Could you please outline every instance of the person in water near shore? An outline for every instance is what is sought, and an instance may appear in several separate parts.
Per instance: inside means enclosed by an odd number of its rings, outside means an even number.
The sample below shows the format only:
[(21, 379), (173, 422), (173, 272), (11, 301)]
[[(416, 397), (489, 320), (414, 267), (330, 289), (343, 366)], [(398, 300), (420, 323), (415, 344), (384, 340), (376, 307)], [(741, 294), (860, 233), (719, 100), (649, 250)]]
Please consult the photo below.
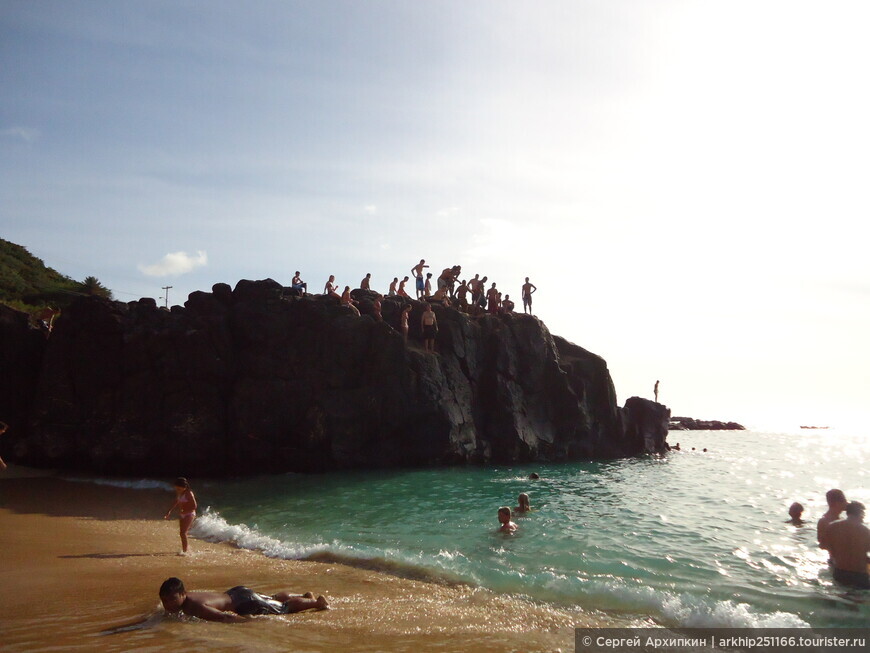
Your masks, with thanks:
[(174, 483), (174, 487), (177, 497), (175, 502), (163, 518), (168, 519), (170, 515), (177, 507), (179, 510), (179, 530), (182, 547), (182, 555), (188, 553), (188, 533), (195, 519), (197, 504), (196, 499), (187, 479), (183, 477), (178, 477)]
[[(7, 424), (3, 422), (0, 422), (0, 435), (4, 434), (8, 428)], [(7, 465), (0, 456), (0, 471), (7, 469)]]
[[(416, 298), (419, 299), (424, 295), (425, 288), (424, 284), (423, 271), (424, 268), (428, 268), (429, 266), (425, 264), (425, 259), (421, 259), (418, 264), (411, 268), (412, 273), (415, 279)], [(431, 277), (431, 273), (427, 276)]]
[(817, 539), (820, 548), (828, 550), (826, 536), (826, 532), (831, 523), (837, 520), (848, 504), (848, 502), (842, 490), (838, 489), (831, 489), (826, 494), (826, 499), (828, 506), (828, 511), (817, 521)]
[(537, 473), (533, 472), (527, 477), (531, 480), (538, 480), (540, 477)]
[(833, 576), (835, 580), (845, 585), (861, 589), (870, 589), (870, 573), (868, 573), (868, 553), (870, 553), (870, 530), (863, 523), (865, 512), (864, 504), (852, 500), (845, 508), (846, 518), (829, 524), (826, 530), (825, 539), (833, 560)]
[(328, 603), (324, 596), (319, 596), (315, 599), (311, 592), (300, 595), (292, 594), (288, 591), (282, 591), (270, 596), (263, 595), (243, 586), (236, 586), (222, 593), (202, 591), (187, 592), (180, 578), (171, 577), (162, 584), (159, 590), (159, 596), (165, 610), (173, 614), (182, 612), (186, 615), (209, 621), (227, 623), (246, 622), (248, 616), (289, 614), (311, 609), (323, 610), (329, 608)]
[(801, 503), (797, 502), (793, 502), (789, 508), (788, 513), (791, 519), (786, 522), (797, 526), (803, 525), (806, 522), (801, 518), (804, 508)]
[(425, 309), (421, 317), (421, 326), (423, 334), (424, 348), (427, 351), (435, 351), (435, 340), (437, 333), (437, 319), (430, 303), (426, 303)]
[(531, 512), (530, 501), (528, 494), (524, 493), (520, 493), (518, 497), (518, 506), (514, 508), (514, 513), (522, 513)]
[(498, 530), (499, 532), (512, 533), (516, 531), (518, 527), (511, 519), (511, 509), (508, 507), (502, 507), (498, 509), (498, 519), (501, 525)]

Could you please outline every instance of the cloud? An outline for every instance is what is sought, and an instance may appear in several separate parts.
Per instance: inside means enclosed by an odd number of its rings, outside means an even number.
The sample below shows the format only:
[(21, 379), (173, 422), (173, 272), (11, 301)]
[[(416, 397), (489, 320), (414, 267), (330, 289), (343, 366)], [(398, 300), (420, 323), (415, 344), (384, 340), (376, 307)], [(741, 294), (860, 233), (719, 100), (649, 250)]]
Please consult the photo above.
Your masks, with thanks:
[(364, 207), (364, 211), (368, 214), (372, 215), (376, 213), (378, 208), (374, 205), (368, 205)]
[(0, 130), (0, 136), (7, 138), (14, 138), (22, 140), (29, 143), (33, 142), (41, 136), (41, 132), (37, 129), (28, 127), (21, 127), (17, 126)]
[(180, 275), (191, 271), (207, 264), (207, 254), (203, 251), (197, 251), (196, 256), (189, 255), (185, 252), (168, 253), (157, 263), (150, 265), (138, 265), (140, 271), (149, 276), (159, 276)]

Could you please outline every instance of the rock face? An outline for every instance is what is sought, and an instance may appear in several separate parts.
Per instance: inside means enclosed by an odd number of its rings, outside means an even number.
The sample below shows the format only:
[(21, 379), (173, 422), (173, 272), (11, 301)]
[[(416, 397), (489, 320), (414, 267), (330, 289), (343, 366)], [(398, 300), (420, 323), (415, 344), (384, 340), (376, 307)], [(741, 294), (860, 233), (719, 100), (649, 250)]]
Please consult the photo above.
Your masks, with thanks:
[(687, 417), (672, 417), (669, 421), (668, 428), (671, 430), (745, 430), (745, 427), (735, 422), (724, 422), (713, 420), (698, 420)]
[[(1, 350), (18, 351), (3, 386), (23, 388), (14, 398), (0, 397), (0, 414), (16, 415), (20, 428), (10, 430), (3, 451), (10, 459), (29, 464), (117, 474), (212, 475), (491, 462), (556, 461), (627, 456), (664, 451), (669, 409), (636, 397), (619, 409), (605, 360), (550, 333), (536, 317), (516, 314), (471, 318), (453, 309), (435, 306), (438, 322), (437, 353), (425, 353), (419, 346), (422, 303), (400, 298), (383, 299), (383, 322), (373, 318), (375, 293), (355, 291), (362, 317), (330, 297), (299, 296), (273, 281), (241, 281), (234, 288), (218, 283), (211, 293), (193, 292), (183, 308), (159, 309), (152, 300), (122, 303), (83, 297), (62, 314), (49, 339), (34, 340), (25, 327), (16, 328), (21, 343)], [(412, 305), (409, 345), (396, 329), (403, 305)]]

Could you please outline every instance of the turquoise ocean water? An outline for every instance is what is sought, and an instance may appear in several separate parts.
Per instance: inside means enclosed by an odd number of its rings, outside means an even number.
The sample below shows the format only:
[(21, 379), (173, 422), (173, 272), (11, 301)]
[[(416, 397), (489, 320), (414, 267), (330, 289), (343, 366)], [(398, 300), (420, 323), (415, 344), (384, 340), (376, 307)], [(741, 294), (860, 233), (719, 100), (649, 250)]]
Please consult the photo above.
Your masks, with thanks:
[[(864, 433), (801, 430), (789, 433), (735, 432), (671, 432), (669, 443), (681, 442), (682, 452), (613, 462), (337, 473), (313, 476), (295, 474), (249, 479), (193, 482), (201, 505), (208, 508), (195, 524), (196, 537), (227, 541), (277, 557), (360, 561), (396, 573), (471, 583), (497, 592), (524, 595), (538, 601), (604, 611), (636, 623), (654, 623), (670, 626), (870, 626), (870, 592), (847, 590), (833, 583), (824, 553), (816, 547), (815, 520), (825, 511), (824, 492), (834, 486), (870, 506), (870, 443)], [(528, 492), (535, 512), (515, 519), (520, 528), (514, 536), (497, 533), (497, 507), (515, 504), (519, 492)], [(804, 504), (808, 521), (802, 528), (786, 524), (788, 506), (795, 500)], [(532, 470), (541, 475), (540, 481), (526, 479)]]

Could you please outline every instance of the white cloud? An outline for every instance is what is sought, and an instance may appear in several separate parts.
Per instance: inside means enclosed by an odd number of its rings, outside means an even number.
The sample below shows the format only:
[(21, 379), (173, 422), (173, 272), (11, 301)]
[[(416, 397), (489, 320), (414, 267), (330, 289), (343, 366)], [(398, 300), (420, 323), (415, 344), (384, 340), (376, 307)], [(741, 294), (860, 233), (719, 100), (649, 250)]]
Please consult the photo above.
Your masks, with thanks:
[(368, 205), (364, 207), (364, 211), (368, 214), (370, 215), (374, 215), (377, 211), (377, 207), (374, 205)]
[(164, 276), (184, 274), (207, 264), (207, 254), (203, 251), (197, 251), (195, 256), (189, 255), (185, 252), (168, 253), (157, 263), (150, 265), (139, 265), (139, 270), (149, 276)]
[(28, 143), (33, 142), (41, 136), (41, 132), (37, 129), (28, 127), (21, 127), (18, 126), (0, 130), (0, 136), (12, 138), (19, 138)]

